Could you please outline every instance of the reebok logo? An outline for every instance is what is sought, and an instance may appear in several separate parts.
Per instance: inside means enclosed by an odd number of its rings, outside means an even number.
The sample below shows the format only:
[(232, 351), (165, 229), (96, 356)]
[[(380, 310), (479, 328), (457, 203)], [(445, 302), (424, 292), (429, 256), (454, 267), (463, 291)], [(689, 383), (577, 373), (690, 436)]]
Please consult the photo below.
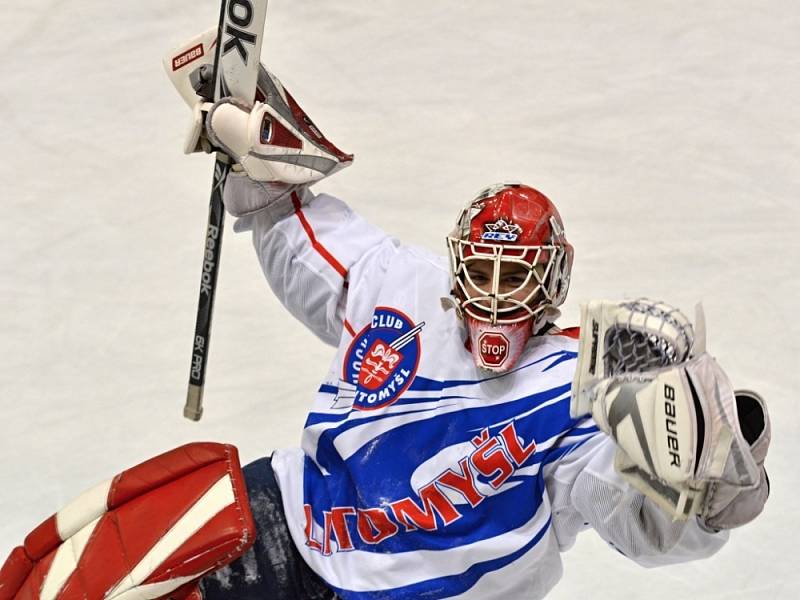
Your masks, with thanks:
[(201, 286), (200, 293), (210, 296), (212, 284), (212, 275), (215, 265), (215, 248), (217, 247), (219, 236), (219, 228), (213, 225), (209, 225), (206, 240), (206, 247), (204, 255), (203, 270), (201, 281)]
[(256, 40), (256, 36), (245, 29), (251, 25), (253, 18), (253, 8), (250, 0), (233, 0), (228, 3), (227, 11), (227, 15), (229, 22), (225, 28), (225, 33), (229, 36), (224, 43), (223, 48), (223, 55), (234, 49), (238, 52), (243, 62), (247, 65), (249, 56), (249, 51), (245, 44), (255, 45)]

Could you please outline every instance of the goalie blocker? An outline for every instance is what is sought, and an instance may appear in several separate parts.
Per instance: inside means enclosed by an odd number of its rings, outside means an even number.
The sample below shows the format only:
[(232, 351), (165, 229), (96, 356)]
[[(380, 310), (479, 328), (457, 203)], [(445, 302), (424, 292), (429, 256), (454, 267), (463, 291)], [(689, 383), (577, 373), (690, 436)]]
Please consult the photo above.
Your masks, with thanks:
[[(234, 216), (239, 217), (272, 207), (289, 198), (293, 191), (303, 196), (306, 188), (352, 164), (353, 156), (340, 150), (324, 136), (274, 74), (268, 71), (261, 65), (258, 78), (259, 96), (263, 98), (252, 105), (237, 98), (225, 97), (214, 103), (199, 101), (193, 107), (192, 123), (184, 144), (184, 153), (190, 153), (220, 149), (230, 156), (235, 163), (230, 179), (239, 181), (238, 188), (253, 188), (250, 193), (225, 194), (225, 208)], [(205, 75), (202, 68), (197, 71), (197, 85), (202, 87)], [(241, 179), (250, 181), (242, 186)]]
[(701, 307), (697, 307), (696, 329), (680, 311), (665, 304), (642, 299), (631, 302), (594, 301), (582, 306), (580, 347), (571, 407), (573, 418), (590, 412), (600, 428), (617, 442), (615, 468), (625, 479), (679, 520), (696, 514), (707, 528), (718, 530), (732, 528), (748, 522), (760, 514), (770, 490), (763, 465), (771, 436), (766, 404), (758, 394), (748, 391), (734, 391), (728, 377), (705, 349), (704, 319)]
[(87, 600), (145, 598), (200, 598), (195, 584), (200, 577), (239, 558), (253, 544), (256, 530), (236, 449), (232, 446), (212, 443), (193, 443), (165, 453), (128, 470), (86, 492), (32, 531), (21, 546), (14, 549), (0, 570), (0, 600), (25, 599), (57, 600), (69, 598), (83, 598)]

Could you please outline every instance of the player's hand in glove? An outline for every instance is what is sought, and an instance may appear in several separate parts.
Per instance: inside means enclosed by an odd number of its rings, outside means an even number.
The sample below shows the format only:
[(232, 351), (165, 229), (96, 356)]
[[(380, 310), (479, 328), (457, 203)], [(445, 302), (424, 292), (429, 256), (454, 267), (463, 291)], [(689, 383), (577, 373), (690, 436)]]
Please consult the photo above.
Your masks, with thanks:
[[(194, 122), (185, 145), (186, 153), (202, 150), (219, 149), (228, 154), (236, 163), (229, 184), (233, 183), (233, 189), (225, 193), (224, 200), (227, 210), (236, 217), (258, 211), (297, 190), (331, 175), (352, 163), (353, 156), (342, 152), (326, 139), (276, 77), (261, 67), (258, 82), (259, 97), (263, 97), (263, 101), (256, 101), (254, 105), (236, 98), (224, 98), (214, 104), (199, 102), (194, 109)], [(242, 181), (244, 175), (258, 185)]]
[(765, 403), (755, 392), (734, 392), (726, 374), (706, 351), (703, 315), (698, 306), (697, 332), (680, 311), (662, 303), (640, 300), (630, 302), (595, 301), (583, 306), (578, 366), (573, 384), (572, 416), (591, 413), (600, 428), (617, 442), (615, 468), (632, 484), (679, 520), (696, 514), (705, 527), (716, 530), (732, 528), (749, 522), (761, 512), (770, 490), (764, 465), (770, 438), (770, 425)]
[(243, 554), (255, 541), (255, 528), (237, 452), (233, 446), (210, 443), (194, 443), (172, 450), (125, 471), (83, 494), (40, 525), (27, 536), (24, 545), (15, 548), (0, 569), (0, 600), (80, 598), (84, 600), (112, 600), (116, 598), (146, 598), (178, 600), (199, 599), (196, 583), (201, 576), (228, 564)]

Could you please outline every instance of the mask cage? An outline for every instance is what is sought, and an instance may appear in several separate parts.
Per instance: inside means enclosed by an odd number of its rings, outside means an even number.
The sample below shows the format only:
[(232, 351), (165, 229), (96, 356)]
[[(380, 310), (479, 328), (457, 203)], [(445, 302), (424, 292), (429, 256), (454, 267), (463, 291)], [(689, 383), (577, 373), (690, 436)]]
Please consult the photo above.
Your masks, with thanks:
[[(447, 238), (453, 279), (453, 290), (462, 311), (478, 320), (492, 324), (512, 324), (534, 317), (548, 306), (556, 306), (562, 304), (566, 289), (562, 283), (567, 262), (566, 247), (555, 245), (529, 246), (514, 246), (466, 241), (452, 236)], [(513, 289), (500, 294), (500, 277), (502, 264), (519, 264), (527, 270), (524, 282)], [(479, 261), (492, 262), (492, 277), (488, 285), (477, 285), (470, 276), (468, 269), (469, 265)], [(528, 286), (532, 281), (536, 283), (522, 299), (516, 299), (511, 297)]]

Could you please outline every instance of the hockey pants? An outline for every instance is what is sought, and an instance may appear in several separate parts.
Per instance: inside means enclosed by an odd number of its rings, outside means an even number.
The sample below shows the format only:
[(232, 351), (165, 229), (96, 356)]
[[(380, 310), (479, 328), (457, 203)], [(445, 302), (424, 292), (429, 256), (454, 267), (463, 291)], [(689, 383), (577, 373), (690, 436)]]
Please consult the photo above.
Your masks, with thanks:
[(336, 596), (302, 559), (291, 538), (283, 510), (281, 494), (271, 466), (271, 460), (268, 456), (251, 463), (243, 468), (251, 506), (257, 529), (255, 544), (240, 559), (204, 578), (201, 583), (204, 600), (336, 600)]

